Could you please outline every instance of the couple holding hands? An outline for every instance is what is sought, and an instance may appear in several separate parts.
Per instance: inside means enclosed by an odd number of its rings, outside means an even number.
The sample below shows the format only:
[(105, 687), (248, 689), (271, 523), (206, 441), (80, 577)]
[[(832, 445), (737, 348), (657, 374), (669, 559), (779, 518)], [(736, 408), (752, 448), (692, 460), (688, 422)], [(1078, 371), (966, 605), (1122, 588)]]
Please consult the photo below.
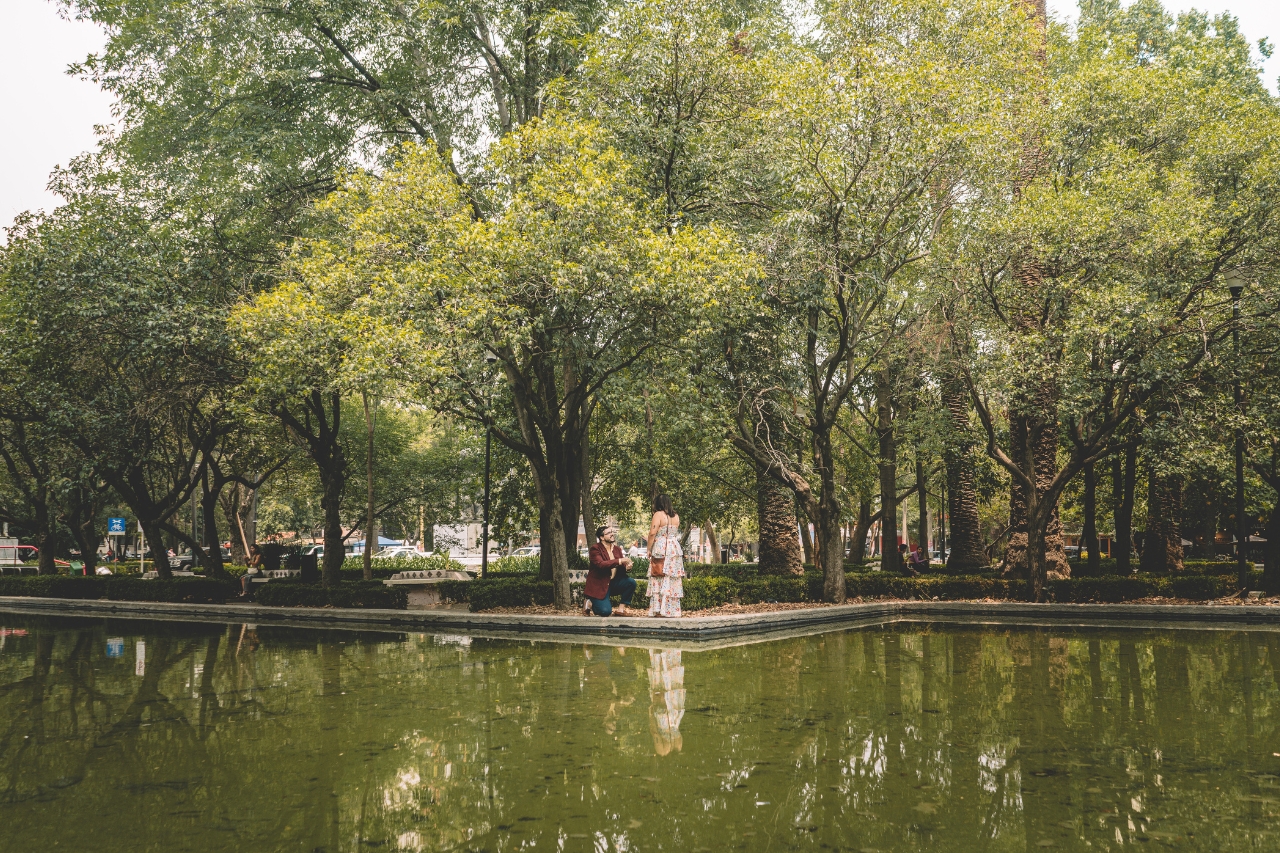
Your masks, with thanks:
[[(681, 616), (680, 601), (683, 595), (682, 579), (685, 575), (679, 529), (679, 516), (674, 511), (670, 497), (664, 494), (655, 497), (648, 539), (649, 547), (649, 570), (648, 575), (649, 615), (666, 618), (675, 618)], [(630, 604), (636, 588), (636, 581), (628, 576), (627, 571), (632, 565), (617, 542), (617, 531), (608, 525), (595, 530), (597, 542), (590, 548), (590, 565), (584, 591), (584, 613), (608, 616), (614, 612), (609, 597), (616, 594), (621, 600), (617, 615), (632, 615)]]

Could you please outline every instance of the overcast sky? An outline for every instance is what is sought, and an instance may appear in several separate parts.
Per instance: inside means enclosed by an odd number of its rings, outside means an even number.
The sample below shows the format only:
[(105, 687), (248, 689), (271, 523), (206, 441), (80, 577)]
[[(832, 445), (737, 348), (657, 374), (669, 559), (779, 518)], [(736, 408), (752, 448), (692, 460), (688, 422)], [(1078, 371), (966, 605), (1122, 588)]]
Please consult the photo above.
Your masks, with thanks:
[[(0, 114), (5, 120), (0, 138), (0, 228), (7, 228), (21, 210), (56, 207), (58, 198), (45, 189), (50, 171), (95, 145), (95, 125), (111, 123), (111, 100), (93, 84), (66, 75), (67, 66), (103, 46), (103, 34), (93, 25), (60, 18), (51, 0), (0, 0), (0, 80), (10, 81), (0, 90)], [(1239, 18), (1244, 33), (1252, 42), (1264, 37), (1280, 45), (1280, 0), (1166, 0), (1166, 5), (1179, 10), (1195, 7), (1213, 13), (1229, 10)], [(1074, 0), (1049, 0), (1051, 14), (1061, 17), (1075, 13)], [(1275, 92), (1280, 66), (1280, 54), (1267, 64), (1267, 83)]]

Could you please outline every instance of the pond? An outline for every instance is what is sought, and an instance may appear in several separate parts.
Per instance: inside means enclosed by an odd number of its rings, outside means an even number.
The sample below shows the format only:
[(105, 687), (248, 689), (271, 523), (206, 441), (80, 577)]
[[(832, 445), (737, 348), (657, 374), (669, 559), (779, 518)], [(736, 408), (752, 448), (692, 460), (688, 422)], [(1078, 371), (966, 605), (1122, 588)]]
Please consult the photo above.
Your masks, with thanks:
[(1280, 849), (1280, 633), (1262, 631), (1088, 630), (903, 623), (701, 651), (254, 626), (32, 617), (0, 612), (0, 851), (375, 851), (414, 850), (714, 851), (726, 850), (985, 851), (1159, 849), (1233, 851)]

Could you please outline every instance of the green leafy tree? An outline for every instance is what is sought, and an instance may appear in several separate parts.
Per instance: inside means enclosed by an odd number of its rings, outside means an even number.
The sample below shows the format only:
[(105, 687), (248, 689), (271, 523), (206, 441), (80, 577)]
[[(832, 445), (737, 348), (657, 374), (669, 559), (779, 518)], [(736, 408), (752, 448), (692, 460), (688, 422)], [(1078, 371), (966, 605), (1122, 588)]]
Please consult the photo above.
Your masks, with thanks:
[[(728, 237), (712, 229), (683, 229), (671, 235), (653, 227), (626, 181), (627, 164), (595, 127), (553, 119), (524, 128), (496, 146), (490, 168), (497, 179), (483, 203), (493, 218), (474, 219), (467, 199), (435, 152), (406, 148), (401, 163), (378, 179), (359, 176), (325, 206), (343, 225), (332, 239), (310, 242), (301, 277), (315, 293), (349, 279), (397, 288), (407, 317), (423, 345), (419, 361), (424, 387), (438, 407), (492, 427), (494, 437), (528, 459), (538, 493), (543, 550), (555, 581), (557, 606), (568, 607), (568, 538), (578, 519), (580, 475), (577, 459), (595, 393), (652, 349), (690, 332), (707, 310), (731, 297), (750, 269)], [(515, 429), (494, 416), (495, 368), (514, 416)]]
[[(972, 398), (987, 435), (987, 451), (1021, 487), (1027, 502), (1028, 557), (1034, 594), (1040, 598), (1046, 574), (1045, 535), (1062, 489), (1080, 470), (1122, 446), (1123, 429), (1142, 408), (1196, 375), (1207, 355), (1223, 344), (1231, 324), (1224, 314), (1223, 273), (1243, 265), (1264, 279), (1272, 266), (1261, 250), (1272, 231), (1276, 200), (1276, 104), (1257, 83), (1256, 75), (1225, 71), (1249, 59), (1231, 25), (1209, 28), (1201, 15), (1175, 22), (1144, 7), (1129, 15), (1100, 8), (1098, 17), (1084, 17), (1078, 39), (1054, 45), (1051, 108), (1043, 138), (1049, 160), (1045, 173), (1013, 193), (1005, 210), (990, 217), (988, 236), (971, 240), (970, 326), (960, 330), (977, 362), (970, 376)], [(1034, 399), (1058, 400), (1051, 438), (1069, 441), (1069, 451), (1047, 470), (1034, 431), (1015, 428), (1019, 407)], [(1033, 257), (1038, 274), (1032, 288), (1018, 271), (1023, 258)], [(1012, 413), (1007, 438), (997, 421), (1002, 408)], [(1017, 320), (1035, 314), (1052, 321), (1028, 325)]]

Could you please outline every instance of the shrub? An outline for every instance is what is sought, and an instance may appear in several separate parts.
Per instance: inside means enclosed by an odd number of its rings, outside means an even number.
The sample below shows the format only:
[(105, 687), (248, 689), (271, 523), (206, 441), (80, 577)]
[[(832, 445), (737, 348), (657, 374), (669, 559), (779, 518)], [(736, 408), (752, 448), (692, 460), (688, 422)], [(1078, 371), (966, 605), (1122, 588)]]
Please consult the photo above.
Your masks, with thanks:
[(820, 576), (806, 577), (765, 576), (737, 583), (736, 597), (739, 603), (750, 604), (774, 601), (779, 602), (793, 602), (820, 601), (822, 597), (822, 580)]
[[(383, 559), (375, 558), (371, 561), (374, 579), (386, 579), (397, 573), (409, 571), (465, 571), (464, 566), (445, 555), (433, 555), (420, 557), (402, 557)], [(346, 557), (341, 568), (341, 574), (343, 581), (363, 578), (363, 556)]]
[(476, 581), (442, 580), (436, 586), (442, 598), (447, 601), (458, 603), (465, 603), (470, 601), (470, 589)]
[(254, 602), (266, 606), (293, 606), (359, 608), (407, 609), (408, 596), (404, 589), (389, 587), (378, 581), (343, 581), (328, 590), (317, 584), (306, 584), (291, 580), (287, 581), (272, 581), (254, 590)]
[(1099, 568), (1097, 574), (1092, 576), (1089, 572), (1087, 559), (1068, 559), (1073, 577), (1090, 577), (1115, 576), (1117, 571), (1117, 563), (1115, 558), (1108, 557), (1099, 559)]
[(232, 582), (198, 577), (183, 577), (166, 580), (146, 580), (136, 577), (98, 576), (0, 576), (0, 595), (61, 598), (88, 600), (141, 601), (179, 603), (223, 603), (239, 593), (239, 586)]
[(490, 562), (488, 568), (489, 574), (514, 575), (537, 575), (540, 570), (540, 556), (514, 557), (508, 556), (499, 558)]
[(1140, 577), (1111, 575), (1107, 576), (1075, 578), (1051, 581), (1046, 585), (1051, 600), (1060, 602), (1083, 603), (1087, 602), (1114, 603), (1141, 598), (1156, 594), (1156, 585), (1149, 579)]
[(690, 611), (707, 609), (729, 603), (735, 598), (739, 584), (730, 578), (720, 577), (685, 577), (683, 584), (683, 592), (682, 609)]
[(759, 577), (758, 564), (734, 563), (728, 563), (722, 564), (714, 563), (685, 562), (685, 569), (687, 576), (691, 578), (700, 577), (716, 577), (729, 578), (740, 582), (754, 579)]
[(1171, 597), (1195, 600), (1206, 600), (1223, 597), (1236, 591), (1237, 580), (1234, 574), (1225, 575), (1199, 574), (1197, 575), (1183, 575), (1157, 579), (1157, 588), (1160, 594)]
[(502, 607), (517, 607), (538, 604), (550, 604), (554, 602), (553, 586), (552, 582), (539, 580), (535, 577), (518, 576), (514, 577), (478, 579), (466, 582), (471, 611), (476, 612)]
[(949, 600), (992, 598), (1002, 599), (1019, 598), (1024, 595), (1025, 584), (1021, 581), (975, 575), (930, 575), (916, 578), (883, 573), (869, 573), (858, 575), (846, 575), (846, 592), (849, 597), (876, 598), (930, 599)]
[(1225, 575), (1229, 574), (1234, 575), (1236, 571), (1236, 561), (1228, 559), (1186, 559), (1184, 563), (1184, 573), (1191, 574)]

